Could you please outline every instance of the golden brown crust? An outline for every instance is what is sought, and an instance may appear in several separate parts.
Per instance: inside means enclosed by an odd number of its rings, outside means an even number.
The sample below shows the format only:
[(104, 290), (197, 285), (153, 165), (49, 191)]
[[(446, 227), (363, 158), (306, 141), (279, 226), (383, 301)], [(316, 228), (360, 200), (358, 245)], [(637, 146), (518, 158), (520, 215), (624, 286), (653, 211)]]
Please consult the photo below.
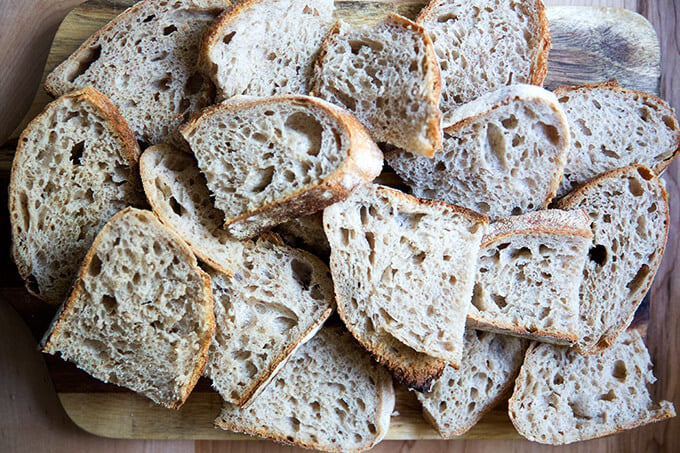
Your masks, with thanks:
[(229, 25), (242, 11), (249, 8), (253, 5), (263, 0), (246, 0), (231, 8), (225, 9), (208, 27), (204, 32), (200, 45), (198, 57), (197, 66), (203, 73), (207, 75), (215, 82), (216, 72), (214, 63), (210, 63), (209, 54), (210, 48), (214, 46), (216, 42), (220, 40), (223, 29)]
[(546, 8), (542, 0), (536, 0), (537, 16), (537, 20), (539, 27), (539, 33), (541, 37), (539, 43), (539, 51), (535, 60), (532, 64), (529, 83), (533, 85), (542, 86), (547, 74), (548, 64), (548, 58), (551, 47), (552, 36), (549, 29), (549, 25), (546, 13)]

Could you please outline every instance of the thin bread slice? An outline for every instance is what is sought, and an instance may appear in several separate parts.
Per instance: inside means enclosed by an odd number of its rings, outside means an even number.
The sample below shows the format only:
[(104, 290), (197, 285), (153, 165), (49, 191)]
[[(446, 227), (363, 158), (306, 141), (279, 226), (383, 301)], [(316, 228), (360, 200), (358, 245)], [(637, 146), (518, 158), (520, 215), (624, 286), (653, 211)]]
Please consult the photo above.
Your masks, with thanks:
[(554, 91), (568, 119), (571, 133), (571, 145), (558, 195), (562, 196), (571, 190), (580, 186), (601, 173), (633, 164), (646, 165), (658, 175), (680, 154), (680, 128), (673, 109), (664, 101), (650, 94), (620, 87), (616, 80), (607, 82), (575, 87), (561, 87)]
[(555, 206), (561, 209), (585, 209), (592, 220), (593, 244), (583, 271), (583, 281), (580, 288), (580, 301), (581, 337), (576, 346), (577, 350), (584, 354), (594, 353), (612, 345), (617, 337), (631, 322), (636, 310), (650, 286), (663, 256), (670, 222), (668, 196), (663, 182), (646, 166), (636, 165), (610, 171), (597, 177), (578, 190), (571, 192)]
[(324, 212), (324, 227), (331, 246), (330, 266), (334, 282), (339, 314), (350, 330), (368, 349), (378, 355), (377, 332), (385, 332), (416, 351), (444, 360), (456, 367), (460, 366), (465, 320), (470, 305), (476, 262), (482, 236), (488, 223), (486, 217), (468, 210), (434, 201), (417, 199), (397, 190), (368, 183), (357, 190), (349, 199), (326, 208)]
[(9, 206), (12, 234), (12, 254), (20, 275), (26, 281), (28, 290), (51, 304), (60, 304), (66, 299), (77, 276), (80, 265), (98, 232), (115, 213), (129, 205), (143, 205), (144, 198), (137, 172), (137, 163), (140, 151), (131, 131), (113, 104), (103, 95), (90, 86), (51, 102), (22, 132), (12, 166), (9, 194)]
[(474, 330), (467, 330), (465, 334), (465, 344), (461, 368), (457, 370), (448, 366), (429, 392), (415, 394), (422, 405), (424, 418), (436, 429), (440, 436), (446, 439), (462, 435), (474, 426), (485, 414), (496, 406), (510, 392), (523, 361), (525, 352), (528, 346), (528, 341), (513, 337)]
[(442, 75), (442, 93), (440, 107), (444, 115), (444, 125), (452, 124), (447, 117), (457, 108), (503, 86), (515, 84), (529, 84), (541, 86), (547, 72), (547, 62), (551, 38), (543, 2), (539, 0), (516, 1), (512, 0), (432, 0), (426, 8), (422, 10), (416, 22), (423, 26), (432, 40)]
[(216, 91), (209, 79), (201, 74), (196, 66), (202, 34), (215, 17), (231, 5), (228, 0), (144, 0), (126, 10), (89, 38), (68, 58), (50, 73), (45, 82), (45, 89), (56, 97), (91, 84), (109, 97), (129, 123), (138, 140), (146, 144), (171, 143), (177, 146), (186, 146), (176, 129), (194, 112), (212, 103)]
[(215, 423), (220, 428), (268, 438), (288, 444), (325, 451), (344, 452), (356, 452), (370, 449), (382, 439), (388, 431), (395, 400), (391, 377), (383, 368), (376, 364), (345, 330), (337, 327), (327, 327), (302, 346), (249, 408), (245, 409), (225, 403)]
[(183, 127), (182, 131), (197, 159), (200, 170), (206, 175), (208, 187), (215, 198), (215, 206), (225, 214), (225, 227), (235, 238), (246, 239), (290, 219), (314, 213), (333, 203), (346, 198), (357, 185), (374, 179), (381, 172), (383, 161), (382, 153), (355, 118), (348, 113), (322, 100), (306, 96), (279, 96), (252, 100), (245, 99), (208, 108)]
[(472, 306), (468, 314), (468, 327), (530, 338), (540, 341), (562, 344), (570, 344), (579, 340), (579, 289), (583, 276), (583, 270), (592, 242), (591, 219), (584, 210), (563, 211), (550, 209), (504, 218), (492, 223), (483, 238), (473, 293)]
[(313, 65), (322, 42), (331, 27), (334, 4), (332, 0), (246, 0), (220, 16), (205, 33), (199, 54), (199, 67), (211, 77), (218, 89), (219, 99), (224, 100), (237, 95), (270, 96), (285, 94), (308, 94)]
[(649, 354), (639, 333), (632, 330), (623, 332), (612, 347), (593, 355), (583, 356), (566, 347), (535, 343), (529, 348), (515, 385), (514, 392), (509, 402), (509, 413), (511, 421), (520, 434), (530, 440), (546, 444), (560, 445), (604, 436), (676, 416), (672, 402), (662, 401), (657, 404), (653, 403), (647, 386), (655, 382)]
[(199, 268), (195, 257), (179, 237), (161, 224), (151, 212), (127, 208), (111, 218), (99, 233), (85, 259), (73, 292), (57, 315), (43, 342), (43, 352), (60, 355), (98, 379), (129, 388), (168, 408), (178, 409), (187, 398), (201, 374), (215, 327), (209, 277)]
[(567, 121), (555, 96), (542, 88), (529, 85), (515, 85), (501, 88), (457, 109), (452, 119), (452, 125), (445, 129), (443, 151), (430, 159), (397, 150), (386, 154), (386, 161), (411, 189), (415, 196), (442, 201), (466, 207), (487, 215), (493, 220), (501, 216), (515, 215), (545, 208), (554, 196), (561, 178), (569, 143), (569, 133)]
[(337, 24), (326, 39), (314, 70), (312, 94), (344, 107), (354, 114), (377, 142), (386, 142), (416, 154), (431, 156), (441, 149), (442, 132), (440, 124), (441, 116), (438, 106), (440, 94), (440, 75), (431, 41), (421, 26), (395, 14), (391, 14), (382, 21), (374, 25), (353, 29), (345, 24)]

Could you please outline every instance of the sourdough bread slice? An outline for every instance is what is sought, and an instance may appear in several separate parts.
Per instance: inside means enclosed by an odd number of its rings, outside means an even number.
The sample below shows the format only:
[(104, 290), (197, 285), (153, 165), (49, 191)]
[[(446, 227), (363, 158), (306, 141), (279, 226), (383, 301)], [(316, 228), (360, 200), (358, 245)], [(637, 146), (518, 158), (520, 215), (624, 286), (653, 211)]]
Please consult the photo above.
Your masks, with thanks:
[(179, 237), (160, 223), (151, 212), (127, 208), (111, 218), (99, 233), (85, 259), (73, 292), (58, 314), (43, 341), (43, 352), (53, 354), (57, 353), (98, 379), (129, 388), (168, 408), (178, 409), (188, 396), (201, 374), (215, 327), (209, 277), (199, 268), (195, 257)]
[(611, 171), (601, 175), (559, 201), (556, 207), (562, 209), (586, 209), (592, 221), (593, 244), (583, 271), (583, 281), (580, 288), (580, 301), (581, 337), (576, 346), (578, 351), (585, 354), (593, 353), (606, 348), (613, 344), (617, 336), (631, 323), (634, 313), (649, 288), (663, 256), (669, 225), (669, 213), (668, 196), (663, 183), (654, 173), (645, 166), (635, 165)]
[(290, 219), (314, 213), (333, 203), (346, 198), (357, 185), (375, 178), (382, 169), (383, 157), (381, 152), (362, 127), (352, 115), (322, 100), (306, 96), (280, 96), (226, 103), (206, 109), (183, 127), (182, 132), (196, 155), (199, 167), (206, 176), (208, 186), (215, 199), (215, 206), (225, 214), (225, 227), (235, 237), (243, 239), (255, 236), (265, 230)]
[(467, 330), (465, 334), (464, 350), (461, 368), (457, 370), (447, 366), (441, 377), (435, 382), (431, 391), (415, 394), (422, 405), (424, 418), (437, 430), (441, 437), (446, 439), (462, 435), (475, 425), (485, 414), (496, 406), (510, 392), (523, 361), (528, 342), (518, 338), (473, 330)]
[(566, 119), (555, 96), (542, 88), (529, 85), (516, 85), (499, 89), (457, 109), (452, 118), (453, 124), (445, 129), (443, 151), (430, 159), (397, 150), (386, 154), (387, 162), (412, 190), (415, 196), (442, 201), (463, 206), (488, 215), (492, 220), (501, 216), (515, 215), (545, 208), (556, 192), (566, 159), (569, 141), (569, 132)]
[(391, 378), (385, 370), (374, 362), (344, 329), (327, 327), (323, 329), (309, 341), (303, 345), (250, 407), (245, 409), (225, 403), (219, 416), (214, 423), (221, 428), (269, 438), (284, 443), (326, 451), (358, 452), (369, 449), (379, 442), (388, 431), (395, 400)]
[(332, 0), (247, 0), (238, 4), (233, 10), (225, 12), (211, 25), (204, 35), (199, 57), (199, 65), (205, 74), (209, 75), (217, 86), (220, 101), (238, 95), (269, 96), (287, 94), (308, 94), (313, 65), (322, 42), (332, 25), (332, 16), (334, 5)]
[(500, 333), (515, 335), (558, 344), (570, 344), (579, 340), (579, 289), (583, 276), (583, 270), (592, 242), (591, 219), (585, 211), (544, 210), (500, 219), (490, 225), (482, 241), (470, 311), (468, 315), (468, 327)]
[(529, 84), (541, 86), (546, 75), (548, 54), (551, 40), (544, 4), (541, 0), (531, 0), (519, 2), (514, 0), (479, 0), (472, 2), (465, 0), (432, 0), (426, 8), (422, 10), (416, 22), (423, 26), (431, 38), (441, 71), (442, 83), (441, 109), (444, 114), (444, 125), (452, 124), (447, 117), (457, 108), (503, 86), (515, 84)]
[(623, 332), (612, 347), (593, 355), (583, 356), (566, 347), (535, 343), (529, 348), (515, 385), (514, 392), (509, 402), (509, 413), (511, 421), (521, 435), (535, 442), (558, 445), (600, 437), (676, 416), (672, 402), (653, 403), (647, 386), (655, 382), (650, 356), (638, 331), (631, 330)]
[(201, 74), (196, 66), (202, 34), (219, 13), (231, 6), (228, 0), (145, 0), (126, 10), (83, 43), (72, 55), (49, 74), (45, 83), (45, 89), (56, 97), (91, 84), (109, 97), (129, 123), (138, 140), (147, 144), (170, 143), (179, 146), (186, 146), (177, 130), (178, 126), (188, 119), (190, 114), (212, 103), (216, 91), (209, 79)]
[(103, 95), (90, 86), (51, 102), (26, 128), (21, 135), (13, 162), (9, 190), (9, 205), (12, 235), (12, 254), (20, 275), (26, 281), (28, 290), (51, 304), (61, 304), (68, 295), (82, 261), (100, 229), (116, 212), (129, 205), (143, 205), (144, 198), (136, 168), (140, 150), (131, 131), (112, 103)]
[(475, 269), (481, 238), (488, 223), (486, 217), (465, 209), (434, 201), (417, 199), (397, 190), (367, 183), (346, 200), (326, 208), (324, 215), (324, 227), (331, 246), (330, 267), (334, 282), (339, 314), (355, 337), (379, 358), (378, 333), (386, 332), (414, 350), (446, 361), (456, 368), (460, 366), (465, 320), (470, 305)]
[(643, 164), (650, 168), (658, 175), (675, 159), (680, 151), (680, 128), (673, 110), (667, 103), (650, 94), (620, 87), (616, 81), (612, 81), (576, 87), (561, 87), (554, 91), (568, 119), (571, 133), (571, 145), (558, 195), (563, 195), (598, 175), (607, 171), (634, 164)]
[(441, 149), (442, 132), (440, 124), (441, 116), (438, 106), (440, 94), (440, 75), (431, 41), (421, 26), (395, 14), (391, 14), (378, 24), (354, 29), (344, 24), (337, 24), (326, 39), (314, 70), (312, 94), (344, 107), (357, 116), (376, 142), (387, 142), (416, 154), (431, 156)]

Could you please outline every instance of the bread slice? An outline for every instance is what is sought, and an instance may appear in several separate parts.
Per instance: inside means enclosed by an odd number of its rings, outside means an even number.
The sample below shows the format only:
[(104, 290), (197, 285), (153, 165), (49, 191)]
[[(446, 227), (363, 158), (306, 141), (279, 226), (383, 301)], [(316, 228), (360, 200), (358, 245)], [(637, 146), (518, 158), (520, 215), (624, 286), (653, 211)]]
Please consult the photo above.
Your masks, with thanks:
[(324, 227), (331, 246), (330, 267), (334, 282), (339, 314), (355, 337), (379, 358), (380, 348), (375, 332), (385, 332), (414, 350), (446, 361), (456, 368), (460, 366), (465, 320), (470, 305), (475, 269), (480, 242), (487, 224), (486, 217), (465, 209), (434, 201), (416, 199), (397, 190), (367, 183), (346, 200), (326, 208), (324, 215)]
[(579, 209), (571, 211), (551, 210), (539, 211), (501, 219), (491, 224), (483, 239), (477, 269), (471, 307), (468, 316), (468, 327), (500, 333), (515, 335), (558, 344), (570, 344), (579, 340), (579, 289), (583, 276), (583, 270), (592, 242), (591, 219), (585, 211)]
[(657, 404), (653, 403), (647, 386), (655, 382), (649, 354), (639, 333), (632, 330), (623, 332), (611, 348), (589, 356), (583, 356), (566, 347), (535, 343), (529, 348), (515, 385), (514, 392), (509, 402), (509, 413), (511, 421), (520, 434), (530, 440), (546, 444), (560, 445), (604, 436), (676, 416), (672, 402), (662, 401)]
[(314, 70), (312, 94), (344, 107), (354, 114), (377, 142), (387, 142), (416, 154), (431, 156), (441, 149), (442, 134), (440, 124), (441, 116), (438, 106), (440, 94), (440, 75), (431, 41), (421, 26), (395, 14), (391, 14), (382, 21), (374, 25), (353, 29), (345, 24), (337, 24), (326, 39)]
[(313, 65), (318, 53), (321, 43), (331, 27), (334, 4), (332, 0), (247, 0), (238, 4), (233, 10), (225, 12), (211, 25), (204, 35), (199, 57), (199, 67), (211, 77), (218, 89), (219, 100), (225, 100), (236, 95), (269, 96), (287, 94), (308, 94)]
[(555, 206), (561, 209), (586, 209), (592, 221), (593, 244), (583, 271), (583, 281), (580, 288), (580, 303), (581, 337), (576, 346), (578, 351), (585, 354), (593, 353), (611, 346), (619, 334), (631, 323), (634, 313), (649, 288), (663, 256), (669, 225), (669, 213), (668, 196), (663, 183), (654, 173), (645, 166), (635, 165), (611, 171), (597, 177), (578, 190), (571, 192)]
[(215, 327), (209, 277), (198, 266), (194, 255), (174, 233), (162, 225), (151, 212), (127, 208), (114, 216), (99, 233), (85, 259), (73, 291), (53, 322), (43, 341), (43, 352), (53, 354), (57, 353), (98, 379), (129, 388), (168, 408), (178, 409), (188, 396), (201, 374)]
[(344, 329), (336, 327), (323, 329), (308, 342), (303, 345), (250, 407), (245, 409), (225, 403), (215, 423), (220, 428), (273, 439), (288, 444), (325, 451), (357, 452), (369, 449), (379, 442), (388, 431), (395, 400), (391, 378), (385, 370), (377, 365)]
[(444, 125), (451, 124), (447, 118), (455, 109), (503, 86), (517, 84), (529, 84), (541, 86), (547, 72), (547, 62), (551, 39), (544, 5), (541, 0), (532, 0), (519, 2), (512, 0), (432, 0), (415, 21), (422, 25), (431, 38), (441, 71), (442, 89), (440, 107), (444, 115)]
[(348, 196), (355, 186), (375, 178), (381, 172), (383, 161), (382, 153), (354, 117), (348, 113), (322, 100), (306, 96), (279, 96), (275, 97), (226, 103), (206, 109), (183, 127), (182, 132), (195, 154), (200, 169), (206, 176), (208, 186), (215, 199), (215, 206), (225, 214), (225, 227), (235, 237), (241, 239), (253, 237), (265, 230), (285, 221), (313, 213)]
[(431, 159), (396, 150), (386, 154), (386, 161), (412, 190), (415, 196), (461, 205), (487, 215), (493, 220), (501, 216), (515, 215), (545, 208), (556, 192), (566, 159), (569, 141), (569, 132), (566, 119), (555, 96), (542, 88), (529, 85), (516, 85), (499, 89), (457, 109), (452, 118), (453, 124), (445, 130), (443, 151)]
[(186, 146), (177, 130), (178, 126), (188, 119), (191, 113), (211, 104), (216, 91), (209, 79), (201, 74), (196, 66), (202, 34), (220, 12), (230, 7), (229, 0), (145, 0), (126, 10), (83, 43), (74, 53), (47, 76), (44, 88), (51, 94), (57, 96), (91, 85), (107, 95), (118, 108), (130, 125), (138, 140), (146, 144), (169, 143), (179, 146)]
[(281, 236), (286, 243), (294, 247), (309, 251), (327, 262), (330, 255), (330, 247), (323, 228), (323, 211), (319, 211), (313, 214), (295, 219), (290, 220), (277, 226), (274, 231)]
[(51, 304), (61, 304), (68, 295), (82, 261), (100, 229), (118, 211), (128, 205), (142, 205), (144, 199), (137, 171), (137, 163), (140, 151), (132, 133), (116, 109), (106, 97), (94, 89), (89, 87), (60, 98), (50, 104), (26, 128), (21, 135), (13, 162), (9, 190), (9, 205), (12, 234), (12, 254), (20, 275), (26, 280), (28, 290)]
[(457, 370), (448, 366), (441, 377), (435, 382), (431, 391), (415, 394), (422, 405), (424, 418), (437, 430), (441, 437), (446, 439), (462, 435), (470, 429), (489, 411), (499, 404), (505, 395), (511, 390), (523, 361), (528, 342), (519, 338), (468, 329), (465, 334), (464, 350), (461, 368)]
[(278, 237), (270, 233), (245, 250), (243, 260), (231, 278), (216, 272), (210, 272), (214, 300), (217, 328), (209, 353), (205, 374), (212, 379), (213, 385), (224, 401), (241, 406), (249, 406), (299, 346), (314, 335), (331, 314), (334, 307), (333, 285), (328, 267), (313, 255), (282, 245)]
[(680, 128), (673, 109), (662, 100), (650, 94), (620, 87), (616, 80), (602, 83), (558, 88), (555, 93), (568, 119), (571, 133), (571, 145), (561, 184), (558, 191), (558, 197), (563, 195), (598, 175), (607, 171), (634, 164), (643, 164), (650, 168), (658, 175), (680, 154)]

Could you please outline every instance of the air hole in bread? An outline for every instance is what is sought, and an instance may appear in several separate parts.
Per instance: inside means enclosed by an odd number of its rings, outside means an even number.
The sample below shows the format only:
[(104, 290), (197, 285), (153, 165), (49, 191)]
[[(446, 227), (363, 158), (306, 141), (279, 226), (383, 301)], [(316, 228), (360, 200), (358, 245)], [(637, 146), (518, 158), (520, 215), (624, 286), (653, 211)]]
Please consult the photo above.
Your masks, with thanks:
[(222, 40), (222, 42), (226, 45), (228, 45), (229, 44), (236, 33), (236, 31), (229, 32), (231, 33), (226, 34)]
[(80, 141), (72, 146), (70, 153), (70, 159), (73, 164), (78, 166), (82, 165), (82, 157), (84, 152), (85, 146), (85, 141)]
[(455, 21), (459, 18), (456, 14), (452, 13), (448, 13), (448, 14), (441, 15), (437, 18), (437, 22), (442, 23), (450, 21)]
[(177, 27), (174, 25), (168, 25), (170, 26), (166, 26), (163, 30), (163, 35), (167, 36), (170, 35), (176, 31), (177, 31)]
[(266, 189), (272, 182), (275, 170), (273, 166), (270, 166), (263, 169), (258, 173), (254, 173), (253, 175), (256, 180), (252, 182), (252, 186), (250, 190), (255, 193), (259, 193)]
[(507, 301), (505, 297), (501, 295), (496, 294), (492, 294), (492, 299), (499, 309), (502, 309), (507, 306)]
[(188, 78), (185, 84), (185, 93), (191, 95), (195, 95), (200, 91), (203, 86), (205, 80), (203, 76), (199, 73), (195, 72)]
[(310, 8), (309, 5), (305, 5), (305, 6), (303, 9), (303, 14), (306, 14), (315, 16), (319, 16), (319, 12), (315, 9), (314, 8)]
[[(157, 80), (152, 83), (152, 87), (157, 90), (162, 92), (167, 91), (170, 89), (171, 85), (171, 79), (172, 81), (170, 74), (166, 74), (166, 77)], [(159, 93), (154, 93), (157, 94)]]
[(80, 76), (84, 74), (101, 56), (101, 45), (97, 45), (90, 48), (83, 54), (83, 58), (79, 61), (75, 72), (71, 73), (67, 78), (68, 81), (72, 83)]
[(311, 156), (317, 156), (321, 149), (323, 127), (316, 118), (311, 115), (301, 112), (297, 112), (290, 115), (285, 122), (285, 126), (288, 130), (286, 135), (290, 136), (289, 140), (296, 142), (295, 148), (300, 148), (305, 149), (307, 154)]
[(102, 304), (105, 308), (108, 313), (110, 314), (114, 312), (116, 310), (117, 302), (115, 298), (107, 294), (105, 294), (102, 298)]
[(628, 373), (625, 362), (622, 360), (617, 360), (614, 364), (612, 371), (612, 376), (621, 382), (625, 382)]
[(492, 157), (495, 157), (501, 168), (506, 168), (507, 164), (506, 159), (506, 141), (502, 129), (493, 123), (489, 123), (487, 127), (487, 132), (486, 137)]
[(541, 121), (534, 124), (534, 132), (543, 134), (553, 146), (557, 146), (560, 141), (560, 135), (558, 130), (556, 126), (547, 124)]
[(305, 289), (303, 290), (309, 290), (310, 285), (312, 277), (312, 269), (311, 265), (305, 262), (295, 259), (291, 260), (291, 270), (292, 270), (294, 279)]
[(651, 271), (650, 267), (646, 264), (643, 264), (638, 271), (635, 276), (631, 281), (626, 284), (626, 287), (629, 289), (630, 293), (634, 293), (640, 289), (646, 281)]
[(174, 196), (171, 196), (169, 200), (169, 204), (172, 210), (176, 215), (181, 216), (182, 216), (183, 207), (182, 206), (176, 199)]
[(518, 118), (514, 115), (509, 116), (511, 117), (501, 120), (501, 122), (504, 128), (509, 129), (513, 129), (517, 127), (519, 123)]
[(553, 384), (557, 385), (561, 385), (564, 383), (564, 379), (561, 374), (556, 374), (553, 379)]
[(102, 269), (102, 261), (99, 256), (95, 254), (92, 258), (88, 270), (88, 274), (93, 277), (97, 276), (101, 273)]
[(532, 259), (533, 253), (528, 247), (522, 247), (518, 249), (517, 248), (513, 248), (509, 253), (509, 257), (514, 260), (520, 258), (528, 260)]
[(146, 17), (142, 20), (142, 23), (146, 23), (150, 22), (156, 18), (157, 17), (153, 14), (150, 15)]
[(603, 245), (599, 244), (590, 249), (588, 255), (590, 260), (600, 266), (603, 266), (607, 260), (607, 249)]

